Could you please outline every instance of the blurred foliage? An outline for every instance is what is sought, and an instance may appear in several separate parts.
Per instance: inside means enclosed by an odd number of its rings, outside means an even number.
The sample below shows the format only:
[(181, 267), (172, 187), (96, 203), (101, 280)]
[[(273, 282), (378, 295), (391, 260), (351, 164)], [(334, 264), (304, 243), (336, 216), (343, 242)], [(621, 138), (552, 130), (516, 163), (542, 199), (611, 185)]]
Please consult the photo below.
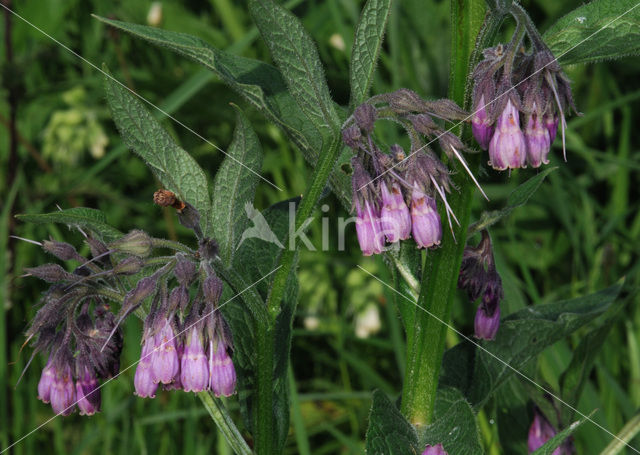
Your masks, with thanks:
[[(7, 238), (8, 233), (35, 240), (50, 237), (82, 245), (81, 236), (58, 226), (19, 223), (12, 214), (49, 212), (61, 207), (87, 206), (104, 211), (110, 223), (123, 231), (141, 227), (155, 235), (190, 240), (170, 212), (153, 206), (151, 197), (158, 184), (142, 162), (126, 150), (106, 112), (100, 73), (16, 17), (11, 17), (14, 60), (7, 64), (5, 46), (0, 46), (2, 89), (0, 105), (0, 285), (0, 446), (4, 448), (51, 418), (51, 408), (36, 400), (36, 387), (44, 359), (37, 357), (16, 388), (17, 380), (30, 355), (22, 334), (44, 285), (21, 277), (23, 268), (45, 262), (45, 253), (33, 245)], [(528, 203), (491, 228), (499, 268), (505, 287), (504, 316), (526, 306), (584, 295), (606, 287), (625, 275), (637, 286), (640, 245), (640, 140), (635, 134), (640, 117), (640, 60), (631, 58), (600, 64), (567, 67), (578, 107), (585, 115), (570, 118), (567, 136), (568, 162), (564, 163), (556, 140), (550, 165), (558, 166)], [(18, 13), (97, 66), (105, 62), (119, 80), (224, 150), (231, 143), (235, 117), (230, 101), (244, 108), (266, 151), (261, 173), (286, 191), (259, 184), (256, 209), (303, 193), (309, 173), (304, 160), (278, 130), (207, 72), (185, 59), (109, 29), (91, 17), (91, 13), (198, 35), (220, 49), (269, 61), (269, 55), (243, 5), (229, 0), (150, 1), (26, 0), (13, 4)], [(389, 291), (355, 267), (358, 263), (390, 282), (380, 259), (362, 258), (351, 229), (343, 252), (332, 234), (326, 254), (302, 250), (299, 264), (300, 296), (292, 349), (294, 395), (291, 433), (285, 453), (344, 453), (361, 454), (373, 388), (396, 397), (401, 383), (405, 352), (401, 324)], [(13, 448), (12, 453), (229, 453), (197, 400), (187, 393), (162, 393), (153, 401), (133, 397), (133, 367), (103, 388), (103, 412), (95, 417), (56, 418)], [(449, 44), (449, 2), (440, 0), (395, 1), (373, 89), (374, 94), (406, 86), (427, 97), (440, 98), (447, 93)], [(606, 428), (616, 434), (640, 407), (640, 310), (637, 297), (632, 295), (623, 319), (617, 319), (597, 358), (578, 407)], [(354, 28), (363, 2), (354, 0), (294, 0), (286, 2), (317, 42), (334, 99), (344, 106), (349, 103), (348, 68)], [(558, 390), (559, 380), (583, 334), (579, 333), (545, 351), (527, 371), (538, 381)], [(527, 169), (503, 176), (483, 166), (479, 174), (491, 202), (475, 197), (474, 216), (503, 207), (508, 194), (536, 171)], [(177, 141), (213, 176), (223, 156), (197, 137), (155, 112)], [(522, 2), (542, 31), (582, 1), (531, 0)], [(578, 453), (596, 453), (607, 445), (612, 437), (587, 422), (574, 435)], [(497, 401), (480, 413), (486, 452), (501, 453), (496, 439)], [(122, 370), (139, 358), (140, 323), (131, 319), (126, 326)], [(464, 334), (472, 334), (474, 309), (460, 292), (451, 323)], [(18, 156), (8, 156), (9, 88), (17, 95)], [(377, 308), (382, 328), (363, 337), (356, 336), (357, 319), (373, 305)], [(322, 202), (328, 206), (329, 227), (350, 216), (331, 195)], [(310, 228), (310, 239), (317, 248), (323, 243), (320, 222)], [(402, 142), (393, 126), (382, 132), (387, 142)]]

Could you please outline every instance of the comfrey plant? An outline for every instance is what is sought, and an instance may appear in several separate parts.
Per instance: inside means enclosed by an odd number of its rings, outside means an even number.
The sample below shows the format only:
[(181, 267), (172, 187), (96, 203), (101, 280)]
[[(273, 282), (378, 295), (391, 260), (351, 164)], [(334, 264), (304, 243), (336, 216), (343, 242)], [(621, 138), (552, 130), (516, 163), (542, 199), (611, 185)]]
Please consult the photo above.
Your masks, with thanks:
[[(546, 165), (558, 129), (564, 138), (565, 118), (574, 109), (569, 81), (558, 63), (581, 63), (597, 57), (565, 46), (579, 44), (581, 9), (559, 22), (564, 37), (543, 39), (525, 11), (516, 1), (452, 0), (450, 89), (446, 100), (405, 88), (368, 96), (391, 7), (391, 0), (368, 0), (356, 29), (351, 61), (349, 106), (338, 106), (331, 97), (315, 44), (293, 13), (272, 0), (248, 0), (249, 11), (277, 66), (222, 51), (193, 36), (102, 18), (98, 20), (201, 63), (279, 127), (314, 169), (303, 197), (275, 204), (258, 214), (252, 205), (260, 181), (282, 190), (261, 174), (262, 152), (259, 140), (239, 107), (235, 135), (213, 180), (130, 92), (104, 69), (106, 95), (114, 120), (127, 146), (145, 161), (164, 188), (153, 197), (157, 205), (174, 208), (182, 225), (193, 231), (198, 246), (154, 238), (139, 229), (122, 236), (98, 211), (78, 208), (24, 218), (65, 223), (85, 231), (92, 258), (81, 257), (69, 244), (47, 240), (39, 245), (62, 261), (75, 261), (75, 270), (48, 263), (27, 272), (52, 284), (26, 336), (48, 358), (37, 392), (59, 414), (69, 414), (75, 406), (88, 415), (100, 409), (100, 387), (119, 373), (123, 321), (134, 314), (145, 322), (140, 337), (142, 352), (133, 378), (136, 395), (153, 398), (163, 389), (196, 392), (231, 449), (240, 455), (283, 453), (289, 434), (290, 386), (296, 377), (289, 360), (297, 300), (298, 234), (306, 229), (328, 187), (347, 210), (355, 211), (355, 233), (363, 256), (382, 255), (390, 282), (359, 266), (393, 295), (406, 340), (397, 329), (395, 347), (403, 363), (394, 377), (403, 383), (397, 390), (373, 391), (364, 448), (370, 454), (445, 454), (497, 452), (523, 453), (528, 449), (572, 454), (573, 446), (562, 442), (583, 422), (598, 425), (576, 407), (594, 358), (584, 355), (604, 324), (597, 316), (622, 308), (621, 284), (591, 295), (514, 310), (500, 276), (500, 238), (492, 227), (528, 200), (553, 169), (516, 171), (511, 178), (531, 177), (511, 192), (503, 209), (477, 214), (473, 199), (483, 169), (473, 139), (490, 154), (488, 161), (496, 171)], [(529, 376), (531, 361), (546, 348), (580, 330), (591, 342), (577, 347), (575, 356), (552, 391)], [(479, 301), (475, 318), (456, 328), (450, 321), (458, 286), (469, 295), (460, 301)], [(376, 131), (379, 120), (399, 125), (409, 150), (384, 144)], [(536, 409), (534, 417), (523, 410), (523, 401), (548, 409), (547, 396), (553, 396), (561, 414), (552, 426)], [(517, 26), (508, 44), (497, 44), (497, 37), (507, 19)], [(479, 421), (488, 417), (497, 423), (499, 443), (492, 428), (482, 440)], [(296, 421), (296, 443), (307, 453), (309, 444)], [(245, 206), (252, 212), (253, 228), (244, 217)], [(233, 407), (217, 398), (232, 395)], [(601, 324), (590, 333), (585, 328), (590, 322)], [(221, 303), (223, 290), (234, 295)], [(290, 202), (296, 215), (289, 219)], [(508, 395), (500, 391), (508, 383)]]
[[(42, 249), (63, 261), (72, 261), (78, 264), (71, 274), (58, 264), (47, 264), (27, 269), (27, 274), (51, 283), (50, 289), (42, 296), (40, 308), (27, 331), (27, 338), (33, 341), (34, 351), (46, 353), (49, 359), (38, 384), (38, 396), (58, 414), (69, 415), (78, 407), (81, 414), (91, 415), (100, 410), (99, 380), (118, 376), (123, 342), (121, 323), (134, 312), (145, 313), (141, 357), (136, 369), (134, 382), (136, 396), (153, 398), (160, 384), (167, 390), (194, 392), (210, 390), (217, 396), (230, 396), (235, 392), (236, 376), (231, 356), (233, 345), (230, 330), (218, 307), (223, 287), (211, 264), (217, 254), (217, 245), (214, 240), (202, 237), (198, 224), (200, 216), (195, 208), (176, 199), (172, 192), (161, 190), (155, 194), (156, 204), (176, 206), (181, 224), (193, 229), (199, 239), (199, 249), (191, 250), (173, 242), (152, 238), (142, 230), (135, 230), (113, 242), (105, 243), (90, 235), (84, 236), (92, 254), (91, 260), (81, 256), (73, 246), (64, 242), (46, 241), (41, 243)], [(171, 256), (152, 255), (159, 249), (175, 250)], [(120, 307), (117, 315), (111, 311), (109, 303), (115, 301)], [(129, 282), (132, 287), (122, 296)], [(142, 305), (149, 300), (147, 309)]]

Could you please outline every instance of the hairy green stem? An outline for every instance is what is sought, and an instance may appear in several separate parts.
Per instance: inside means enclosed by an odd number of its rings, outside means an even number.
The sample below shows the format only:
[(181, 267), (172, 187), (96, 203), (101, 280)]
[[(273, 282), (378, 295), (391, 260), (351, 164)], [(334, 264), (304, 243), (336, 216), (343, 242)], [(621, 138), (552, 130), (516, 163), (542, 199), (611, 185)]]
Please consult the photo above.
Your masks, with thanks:
[[(445, 340), (463, 251), (465, 244), (474, 184), (464, 172), (459, 172), (452, 177), (459, 190), (450, 196), (449, 201), (460, 222), (460, 226), (454, 226), (453, 231), (455, 238), (447, 231), (442, 240), (442, 246), (439, 250), (428, 253), (422, 273), (420, 292), (417, 303), (420, 308), (416, 313), (413, 330), (407, 343), (407, 366), (402, 399), (402, 411), (411, 423), (417, 427), (425, 426), (432, 422), (439, 375), (445, 344)], [(472, 56), (476, 56), (476, 40), (484, 18), (484, 2), (479, 0), (451, 0), (452, 43), (450, 97), (465, 108), (469, 108), (469, 87), (468, 76), (473, 65)], [(476, 162), (470, 159), (471, 169)]]
[(189, 247), (179, 242), (165, 239), (153, 238), (152, 240), (152, 244), (154, 248), (166, 248), (171, 249), (182, 252), (188, 254), (194, 254), (195, 251)]
[[(279, 259), (279, 267), (275, 274), (266, 305), (269, 316), (267, 323), (257, 325), (257, 399), (256, 412), (254, 416), (254, 425), (256, 442), (255, 451), (261, 455), (274, 453), (273, 396), (274, 351), (275, 347), (275, 322), (280, 310), (281, 304), (285, 291), (287, 279), (293, 266), (297, 248), (288, 239)], [(339, 135), (337, 131), (330, 146), (321, 156), (317, 164), (309, 186), (297, 210), (294, 226), (296, 233), (311, 215), (316, 204), (323, 190), (327, 183), (340, 151), (339, 142)]]

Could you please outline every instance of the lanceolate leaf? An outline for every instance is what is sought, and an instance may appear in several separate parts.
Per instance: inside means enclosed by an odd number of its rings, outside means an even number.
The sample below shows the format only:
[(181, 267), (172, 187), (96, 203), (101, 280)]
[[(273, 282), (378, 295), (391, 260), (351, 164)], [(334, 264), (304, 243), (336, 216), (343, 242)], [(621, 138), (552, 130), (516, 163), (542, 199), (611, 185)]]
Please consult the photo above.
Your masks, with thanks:
[(484, 349), (480, 349), (466, 342), (460, 344), (446, 352), (443, 362), (443, 372), (440, 382), (442, 386), (452, 386), (461, 390), (475, 408), (481, 407), (491, 395), (507, 379), (521, 369), (547, 347), (567, 336), (605, 312), (615, 302), (620, 290), (620, 285), (616, 285), (594, 294), (560, 302), (529, 307), (512, 314), (502, 320), (496, 339), (489, 342), (480, 342)]
[(309, 121), (287, 89), (285, 81), (279, 71), (272, 66), (259, 61), (230, 54), (215, 48), (199, 38), (187, 34), (168, 31), (157, 28), (123, 22), (95, 16), (99, 20), (159, 46), (168, 48), (201, 64), (208, 68), (270, 119), (281, 127), (313, 164), (322, 146), (322, 141), (318, 131)]
[(213, 233), (220, 246), (219, 254), (223, 262), (227, 267), (231, 266), (240, 237), (249, 224), (246, 209), (247, 204), (251, 209), (262, 161), (262, 151), (257, 137), (243, 113), (237, 107), (237, 123), (233, 141), (227, 151), (229, 155), (223, 162), (215, 177), (212, 198), (212, 213), (211, 220)]
[[(301, 151), (307, 161), (315, 166), (317, 159), (324, 147), (328, 147), (332, 141), (323, 138), (315, 124), (311, 122), (287, 88), (287, 84), (281, 73), (274, 67), (257, 60), (242, 57), (225, 52), (215, 48), (199, 38), (186, 34), (173, 32), (157, 28), (123, 22), (95, 16), (99, 20), (159, 46), (164, 47), (187, 57), (205, 66), (219, 77), (226, 84), (245, 98), (262, 113), (281, 128), (290, 139)], [(331, 175), (330, 182), (333, 190), (347, 209), (350, 205), (350, 178), (340, 167), (336, 167)]]
[(138, 98), (134, 96), (131, 92), (109, 76), (105, 76), (105, 87), (106, 95), (112, 114), (113, 119), (120, 133), (124, 143), (143, 159), (147, 165), (164, 187), (176, 193), (180, 199), (193, 205), (200, 212), (202, 229), (207, 232), (207, 228), (211, 206), (207, 178), (205, 174), (198, 164), (187, 152), (177, 145), (168, 133), (164, 130), (160, 124), (149, 112)]
[(287, 84), (289, 90), (309, 119), (321, 132), (325, 136), (332, 137), (339, 125), (339, 121), (330, 96), (324, 73), (315, 44), (306, 31), (297, 17), (281, 6), (271, 0), (249, 0), (249, 7), (252, 17), (271, 52), (272, 56), (278, 65)]
[(480, 219), (469, 227), (468, 234), (469, 236), (473, 234), (489, 227), (508, 215), (516, 208), (524, 205), (537, 190), (549, 173), (557, 169), (557, 167), (550, 167), (537, 174), (517, 187), (509, 196), (507, 200), (507, 204), (503, 209), (489, 212), (483, 212)]
[(640, 4), (635, 0), (594, 0), (576, 9), (559, 20), (547, 30), (543, 37), (546, 43), (562, 64), (588, 63), (608, 59), (640, 54)]
[(350, 76), (351, 86), (351, 107), (356, 106), (364, 101), (372, 81), (375, 68), (384, 36), (386, 25), (391, 8), (391, 0), (369, 0), (363, 10), (355, 32), (355, 40), (351, 56)]
[(471, 455), (482, 454), (483, 450), (479, 438), (479, 430), (477, 426), (475, 415), (470, 405), (460, 391), (453, 388), (439, 390), (436, 399), (436, 403), (434, 423), (419, 432), (420, 447), (423, 448), (428, 444), (433, 446), (439, 443), (443, 444), (445, 451), (450, 454), (463, 455)]
[(399, 455), (416, 454), (421, 453), (418, 447), (418, 440), (417, 435), (413, 427), (405, 418), (398, 409), (387, 397), (383, 392), (376, 390), (373, 394), (373, 401), (369, 418), (369, 424), (366, 435), (366, 451), (367, 455)]
[(100, 211), (95, 209), (78, 207), (44, 214), (29, 214), (17, 215), (17, 218), (23, 221), (31, 222), (40, 224), (55, 223), (65, 224), (70, 227), (86, 229), (91, 231), (106, 241), (114, 240), (122, 235), (118, 230), (107, 224), (105, 215)]

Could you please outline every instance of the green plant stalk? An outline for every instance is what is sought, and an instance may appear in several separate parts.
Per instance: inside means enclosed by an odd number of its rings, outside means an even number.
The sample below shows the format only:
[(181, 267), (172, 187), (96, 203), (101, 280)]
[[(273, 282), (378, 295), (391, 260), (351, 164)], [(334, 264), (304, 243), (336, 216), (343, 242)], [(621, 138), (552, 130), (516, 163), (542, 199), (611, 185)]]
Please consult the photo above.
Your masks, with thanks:
[(231, 447), (236, 455), (252, 455), (251, 450), (228, 414), (225, 407), (221, 404), (219, 399), (213, 397), (210, 392), (199, 392), (198, 395), (212, 419), (217, 424), (218, 428), (225, 438), (227, 442)]
[[(454, 225), (455, 241), (448, 230), (443, 237), (441, 249), (428, 253), (422, 274), (421, 285), (417, 305), (427, 311), (417, 310), (411, 340), (406, 341), (408, 348), (406, 373), (403, 391), (401, 411), (416, 428), (425, 426), (432, 422), (439, 374), (445, 346), (445, 342), (452, 304), (457, 283), (462, 255), (466, 241), (466, 232), (470, 217), (471, 200), (474, 189), (473, 182), (464, 172), (459, 172), (453, 177), (454, 183), (460, 190), (451, 194), (449, 201), (460, 222), (460, 226)], [(477, 59), (476, 42), (485, 14), (485, 5), (483, 0), (451, 0), (452, 51), (450, 72), (451, 73), (449, 97), (469, 110), (468, 78), (473, 62), (472, 56)], [(484, 26), (491, 28), (495, 19), (490, 19)], [(477, 45), (482, 46), (485, 40), (479, 39)], [(474, 160), (469, 160), (473, 170)]]
[[(257, 397), (256, 412), (254, 416), (255, 442), (255, 450), (257, 454), (262, 455), (272, 454), (274, 450), (273, 404), (273, 381), (275, 337), (275, 322), (280, 310), (281, 302), (285, 292), (286, 282), (293, 265), (297, 249), (297, 245), (292, 249), (288, 239), (279, 259), (280, 268), (276, 271), (266, 304), (269, 315), (267, 323), (257, 324)], [(328, 180), (339, 154), (339, 135), (336, 133), (330, 147), (321, 156), (316, 167), (307, 191), (303, 198), (297, 211), (294, 225), (296, 232), (310, 216)]]

